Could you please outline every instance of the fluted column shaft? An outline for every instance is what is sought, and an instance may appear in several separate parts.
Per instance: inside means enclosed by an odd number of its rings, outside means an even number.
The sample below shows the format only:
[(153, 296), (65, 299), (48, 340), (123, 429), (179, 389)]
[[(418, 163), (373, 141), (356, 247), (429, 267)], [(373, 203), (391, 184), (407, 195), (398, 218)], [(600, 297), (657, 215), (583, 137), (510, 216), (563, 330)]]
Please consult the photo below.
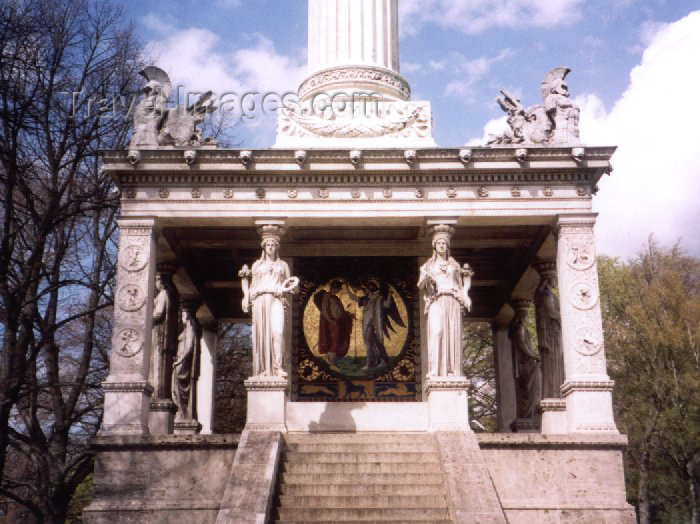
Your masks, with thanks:
[(308, 43), (309, 75), (330, 67), (346, 65), (368, 65), (385, 68), (399, 73), (398, 0), (309, 0), (309, 39)]

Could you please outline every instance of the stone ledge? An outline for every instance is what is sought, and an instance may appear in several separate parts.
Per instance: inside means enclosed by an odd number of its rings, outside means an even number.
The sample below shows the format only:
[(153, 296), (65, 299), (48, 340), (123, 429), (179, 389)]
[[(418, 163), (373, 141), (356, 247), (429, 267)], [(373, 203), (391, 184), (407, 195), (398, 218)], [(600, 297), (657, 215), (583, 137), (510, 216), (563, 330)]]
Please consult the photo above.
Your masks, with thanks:
[(527, 434), (496, 433), (492, 434), (481, 433), (476, 435), (481, 449), (515, 448), (526, 449), (601, 449), (623, 450), (627, 448), (628, 440), (626, 435), (616, 434), (563, 434), (559, 435)]
[(213, 510), (218, 511), (220, 507), (220, 501), (207, 499), (195, 499), (191, 500), (174, 500), (170, 501), (160, 500), (136, 501), (126, 500), (119, 501), (118, 503), (112, 502), (99, 501), (93, 502), (87, 507), (88, 511), (97, 512), (103, 512), (107, 511), (112, 512), (145, 511), (180, 510), (188, 511), (197, 510)]
[(533, 510), (556, 511), (620, 511), (629, 511), (630, 506), (626, 504), (579, 504), (563, 503), (559, 504), (553, 503), (524, 503), (521, 501), (510, 501), (506, 499), (500, 502), (504, 510)]
[(235, 449), (238, 445), (240, 438), (240, 434), (219, 434), (215, 435), (178, 435), (156, 436), (142, 436), (138, 435), (130, 436), (105, 436), (95, 437), (90, 444), (98, 451), (125, 450), (138, 449), (142, 450), (175, 449), (200, 449), (223, 448)]

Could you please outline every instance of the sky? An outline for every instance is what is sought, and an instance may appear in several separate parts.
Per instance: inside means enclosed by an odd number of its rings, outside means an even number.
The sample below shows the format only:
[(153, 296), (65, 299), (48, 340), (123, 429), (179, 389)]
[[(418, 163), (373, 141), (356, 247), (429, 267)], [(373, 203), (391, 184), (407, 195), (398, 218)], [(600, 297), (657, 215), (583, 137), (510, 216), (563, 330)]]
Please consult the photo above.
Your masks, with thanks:
[[(540, 103), (539, 85), (547, 71), (559, 65), (572, 69), (567, 79), (572, 96), (581, 108), (581, 134), (584, 144), (592, 146), (615, 145), (619, 147), (612, 160), (614, 172), (600, 181), (600, 192), (594, 198), (594, 209), (600, 213), (596, 230), (598, 252), (627, 260), (642, 250), (651, 234), (666, 248), (679, 241), (688, 254), (700, 257), (700, 74), (700, 0), (399, 0), (401, 73), (411, 83), (413, 100), (431, 101), (436, 143), (445, 147), (485, 144), (488, 133), (498, 133), (506, 126), (504, 115), (495, 101), (500, 88), (506, 88), (527, 106)], [(174, 83), (192, 91), (212, 90), (216, 93), (294, 93), (307, 72), (307, 2), (303, 0), (128, 0), (122, 3), (154, 63), (168, 72)], [(256, 117), (240, 123), (235, 129), (236, 141), (246, 148), (270, 147), (274, 142), (275, 116), (256, 113)]]

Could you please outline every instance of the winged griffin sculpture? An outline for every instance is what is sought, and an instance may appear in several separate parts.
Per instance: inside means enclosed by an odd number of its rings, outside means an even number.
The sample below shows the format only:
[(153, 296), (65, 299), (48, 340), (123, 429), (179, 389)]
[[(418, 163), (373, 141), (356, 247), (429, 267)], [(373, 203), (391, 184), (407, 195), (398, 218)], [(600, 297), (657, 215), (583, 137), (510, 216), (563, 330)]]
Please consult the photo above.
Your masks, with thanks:
[(492, 135), (488, 144), (532, 144), (555, 145), (565, 144), (576, 145), (580, 143), (578, 123), (580, 111), (578, 107), (570, 98), (567, 84), (565, 79), (571, 69), (564, 67), (557, 67), (548, 72), (541, 84), (541, 92), (544, 103), (525, 109), (520, 100), (504, 89), (500, 90), (502, 97), (497, 98), (497, 103), (508, 115), (507, 122), (510, 129), (500, 135)]
[(211, 139), (203, 139), (199, 127), (204, 121), (205, 117), (216, 109), (216, 99), (212, 92), (208, 91), (199, 97), (195, 103), (188, 107), (177, 105), (172, 108), (167, 107), (172, 88), (171, 82), (166, 72), (156, 66), (148, 66), (139, 73), (148, 81), (143, 89), (143, 97), (138, 104), (134, 113), (134, 129), (130, 144), (130, 149), (150, 148), (161, 146), (196, 146), (205, 143), (214, 143)]

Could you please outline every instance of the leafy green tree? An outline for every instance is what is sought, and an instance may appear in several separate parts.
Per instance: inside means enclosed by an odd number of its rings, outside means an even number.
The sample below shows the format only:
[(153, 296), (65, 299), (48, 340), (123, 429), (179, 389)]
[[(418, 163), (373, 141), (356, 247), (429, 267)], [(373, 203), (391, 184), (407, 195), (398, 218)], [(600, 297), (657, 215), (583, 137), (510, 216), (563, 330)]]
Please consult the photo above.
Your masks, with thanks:
[(679, 246), (667, 250), (658, 246), (652, 239), (644, 251), (627, 264), (605, 256), (598, 260), (604, 325), (610, 371), (616, 383), (615, 406), (621, 430), (628, 434), (630, 443), (626, 456), (626, 467), (629, 499), (636, 504), (640, 522), (685, 522), (698, 523), (698, 481), (700, 477), (700, 307), (700, 260), (684, 255)]

